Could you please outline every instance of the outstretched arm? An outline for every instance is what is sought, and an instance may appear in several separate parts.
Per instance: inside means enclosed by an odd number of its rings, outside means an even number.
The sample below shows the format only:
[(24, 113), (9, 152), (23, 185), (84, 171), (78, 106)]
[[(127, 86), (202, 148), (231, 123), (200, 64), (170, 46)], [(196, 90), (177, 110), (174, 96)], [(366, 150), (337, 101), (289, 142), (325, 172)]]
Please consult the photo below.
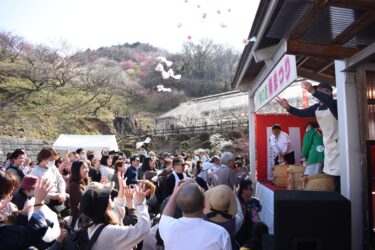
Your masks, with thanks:
[(294, 107), (289, 105), (288, 101), (286, 99), (277, 97), (276, 100), (281, 107), (282, 107), (290, 113), (296, 116), (303, 117), (315, 117), (315, 111), (317, 107), (316, 104), (305, 109), (298, 109)]

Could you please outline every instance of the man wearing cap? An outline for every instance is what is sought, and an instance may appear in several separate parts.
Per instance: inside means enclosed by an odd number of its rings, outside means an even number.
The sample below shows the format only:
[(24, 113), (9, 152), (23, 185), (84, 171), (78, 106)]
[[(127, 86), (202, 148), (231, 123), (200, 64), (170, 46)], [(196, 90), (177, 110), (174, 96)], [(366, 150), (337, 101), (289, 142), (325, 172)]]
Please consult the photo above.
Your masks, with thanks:
[(237, 186), (238, 180), (236, 175), (233, 170), (235, 165), (234, 156), (231, 152), (223, 152), (220, 159), (222, 164), (220, 168), (211, 174), (211, 183), (213, 186), (217, 186), (223, 184), (228, 186), (232, 189), (234, 188), (233, 187)]
[(37, 183), (38, 179), (36, 176), (28, 175), (23, 178), (21, 185), (18, 190), (14, 193), (12, 199), (12, 203), (14, 203), (20, 211), (24, 208), (26, 201), (34, 196), (34, 190)]
[(338, 122), (337, 101), (333, 99), (333, 94), (332, 96), (333, 89), (331, 85), (327, 83), (321, 83), (315, 87), (310, 82), (304, 81), (302, 83), (302, 88), (310, 93), (319, 100), (319, 102), (305, 109), (298, 109), (289, 105), (287, 100), (279, 98), (276, 99), (278, 103), (290, 113), (300, 117), (316, 117), (323, 134), (324, 154), (325, 155), (323, 172), (330, 175), (334, 176), (335, 184), (335, 191), (340, 192), (340, 175), (338, 133)]

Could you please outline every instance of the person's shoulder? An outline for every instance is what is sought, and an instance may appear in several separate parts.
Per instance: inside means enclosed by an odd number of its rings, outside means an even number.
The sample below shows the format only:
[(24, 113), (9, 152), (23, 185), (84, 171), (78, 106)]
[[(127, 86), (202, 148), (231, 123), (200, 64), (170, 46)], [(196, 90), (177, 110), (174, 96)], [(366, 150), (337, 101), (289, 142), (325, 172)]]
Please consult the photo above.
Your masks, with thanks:
[(9, 173), (14, 173), (12, 174), (16, 173), (17, 175), (17, 170), (13, 168), (15, 167), (12, 166), (8, 166), (10, 167), (6, 168), (6, 172)]
[(204, 227), (208, 230), (210, 230), (210, 232), (215, 232), (213, 233), (219, 235), (222, 234), (226, 234), (227, 232), (227, 230), (225, 228), (214, 223), (209, 221), (203, 220), (202, 225)]
[(30, 175), (38, 176), (41, 175), (40, 167), (36, 166), (37, 167), (34, 167), (30, 173)]
[(162, 215), (160, 220), (159, 225), (160, 229), (164, 229), (164, 230), (168, 229), (166, 230), (173, 228), (170, 226), (178, 224), (179, 220), (174, 218), (170, 216), (164, 215)]

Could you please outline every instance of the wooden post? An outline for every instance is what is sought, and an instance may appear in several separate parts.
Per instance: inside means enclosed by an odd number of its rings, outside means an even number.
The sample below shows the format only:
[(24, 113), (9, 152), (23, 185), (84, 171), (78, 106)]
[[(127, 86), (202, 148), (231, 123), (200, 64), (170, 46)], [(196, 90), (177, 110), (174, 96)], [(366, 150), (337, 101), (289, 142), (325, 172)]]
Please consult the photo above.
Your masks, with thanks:
[[(367, 86), (367, 82), (371, 80), (371, 75), (366, 75), (366, 71), (362, 69), (363, 70), (357, 70), (356, 75), (356, 85), (358, 108), (359, 131), (360, 135), (360, 162), (362, 171), (363, 181), (363, 208), (369, 208), (369, 203), (373, 201), (368, 197), (373, 197), (371, 195), (371, 176), (368, 176), (369, 170), (368, 171), (367, 152), (366, 142), (369, 138), (369, 130), (368, 109)], [(368, 229), (365, 236), (365, 242), (370, 242), (370, 237), (372, 236), (373, 232), (372, 228), (370, 228), (370, 220), (366, 219), (365, 222), (364, 228)], [(365, 218), (370, 218), (369, 213), (373, 213), (367, 209), (364, 209), (365, 213)], [(372, 76), (375, 77), (375, 74)]]

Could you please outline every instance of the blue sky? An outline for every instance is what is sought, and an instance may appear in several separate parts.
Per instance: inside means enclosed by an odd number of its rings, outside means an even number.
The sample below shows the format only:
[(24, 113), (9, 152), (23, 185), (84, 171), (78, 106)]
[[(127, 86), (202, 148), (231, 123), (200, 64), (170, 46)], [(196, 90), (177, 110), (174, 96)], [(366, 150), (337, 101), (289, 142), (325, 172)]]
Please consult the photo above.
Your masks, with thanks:
[(258, 0), (132, 0), (9, 0), (0, 0), (0, 30), (13, 32), (33, 43), (40, 43), (51, 45), (63, 40), (78, 50), (88, 48), (95, 49), (100, 47), (139, 41), (146, 42), (173, 52), (179, 51), (183, 42), (187, 41), (189, 35), (194, 43), (202, 38), (212, 38), (215, 42), (227, 44), (239, 50), (244, 46), (242, 40), (248, 36), (259, 2)]

